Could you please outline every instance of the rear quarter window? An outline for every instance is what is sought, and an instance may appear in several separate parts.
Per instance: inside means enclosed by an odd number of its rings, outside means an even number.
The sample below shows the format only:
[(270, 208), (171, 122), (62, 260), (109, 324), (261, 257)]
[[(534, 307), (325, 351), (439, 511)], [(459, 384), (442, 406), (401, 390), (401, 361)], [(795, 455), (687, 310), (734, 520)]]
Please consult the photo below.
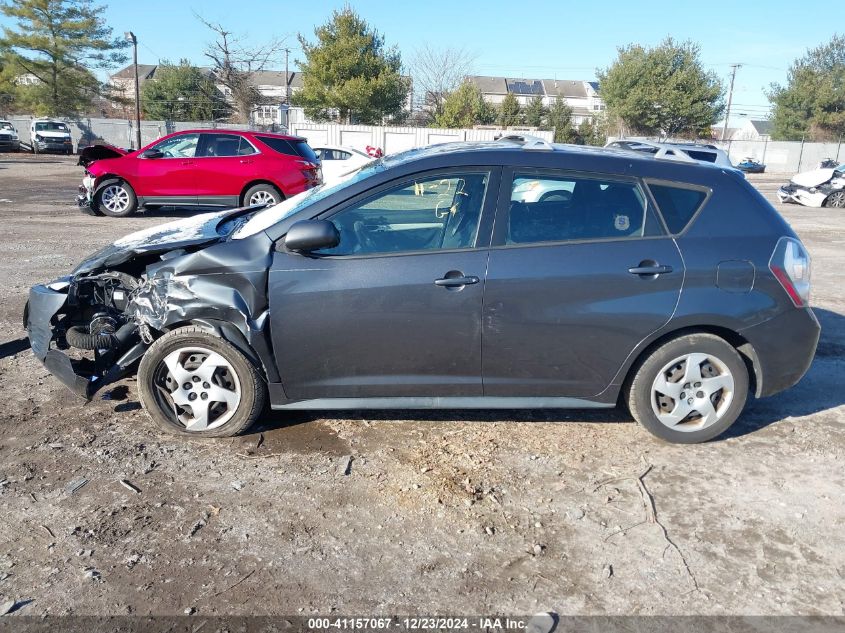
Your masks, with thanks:
[(290, 140), (276, 137), (256, 136), (260, 141), (275, 151), (281, 154), (298, 157), (317, 163), (318, 159), (312, 148), (304, 140)]
[(698, 189), (694, 189), (649, 183), (648, 186), (654, 198), (668, 228), (671, 234), (676, 234), (682, 232), (702, 205), (707, 196), (706, 192)]
[(696, 160), (706, 162), (715, 163), (717, 158), (716, 154), (712, 152), (708, 152), (695, 150), (684, 150), (690, 157)]

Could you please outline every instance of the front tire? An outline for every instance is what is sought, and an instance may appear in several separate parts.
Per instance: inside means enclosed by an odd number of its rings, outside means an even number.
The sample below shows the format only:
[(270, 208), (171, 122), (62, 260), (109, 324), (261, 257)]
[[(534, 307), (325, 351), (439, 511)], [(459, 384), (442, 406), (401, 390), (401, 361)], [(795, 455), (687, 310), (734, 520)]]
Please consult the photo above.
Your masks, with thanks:
[(668, 442), (687, 444), (707, 441), (720, 435), (736, 421), (745, 406), (749, 385), (748, 371), (743, 360), (734, 347), (721, 338), (711, 334), (700, 333), (680, 336), (668, 341), (653, 351), (636, 366), (626, 393), (627, 404), (633, 417), (652, 434)]
[(845, 208), (845, 190), (833, 192), (825, 201), (823, 206), (834, 208)]
[(199, 328), (191, 326), (177, 329), (164, 335), (153, 343), (141, 360), (138, 375), (141, 403), (155, 423), (164, 430), (186, 435), (208, 437), (229, 437), (241, 433), (255, 422), (263, 410), (267, 395), (266, 385), (257, 368), (235, 347), (220, 337)]
[(279, 203), (283, 198), (282, 194), (272, 185), (264, 184), (258, 184), (249, 188), (244, 195), (243, 202), (243, 206), (250, 206), (262, 204), (269, 204), (274, 205)]
[(125, 217), (134, 213), (137, 208), (137, 198), (135, 193), (131, 186), (124, 181), (118, 181), (106, 185), (98, 189), (94, 196), (94, 207), (96, 211), (110, 217)]

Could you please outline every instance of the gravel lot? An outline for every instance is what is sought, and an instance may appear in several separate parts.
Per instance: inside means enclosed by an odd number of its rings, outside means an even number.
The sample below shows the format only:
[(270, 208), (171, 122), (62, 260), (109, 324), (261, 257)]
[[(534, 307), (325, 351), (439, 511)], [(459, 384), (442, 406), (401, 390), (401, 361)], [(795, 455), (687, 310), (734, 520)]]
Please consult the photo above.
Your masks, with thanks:
[[(84, 407), (32, 357), (19, 322), (28, 287), (67, 272), (84, 255), (126, 233), (181, 216), (167, 210), (124, 220), (85, 216), (72, 204), (81, 171), (72, 158), (0, 154), (0, 387), (5, 400), (0, 420), (0, 604), (14, 598), (19, 615), (70, 614), (285, 614), (531, 613), (549, 610), (564, 614), (845, 614), (845, 294), (842, 289), (845, 260), (845, 212), (780, 206), (814, 257), (814, 301), (823, 329), (817, 357), (805, 380), (785, 394), (754, 402), (728, 436), (702, 446), (682, 447), (659, 443), (620, 412), (544, 411), (496, 412), (363, 412), (353, 415), (269, 414), (255, 433), (232, 440), (188, 440), (161, 434), (139, 408), (134, 381), (124, 381)], [(765, 175), (754, 181), (771, 200), (781, 177)], [(657, 522), (648, 521), (649, 497), (653, 498)], [(68, 486), (82, 477), (88, 483), (72, 493)], [(140, 493), (119, 482), (127, 479)]]

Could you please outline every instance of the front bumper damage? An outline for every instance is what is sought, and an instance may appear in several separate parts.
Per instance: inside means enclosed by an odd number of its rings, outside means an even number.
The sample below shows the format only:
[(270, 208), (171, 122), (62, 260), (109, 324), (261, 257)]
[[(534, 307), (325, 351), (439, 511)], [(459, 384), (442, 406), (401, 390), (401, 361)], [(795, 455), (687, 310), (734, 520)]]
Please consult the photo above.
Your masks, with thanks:
[(793, 202), (805, 206), (818, 208), (823, 206), (825, 201), (832, 191), (830, 187), (823, 186), (809, 188), (791, 183), (779, 187), (776, 195), (781, 203), (788, 203)]
[(78, 188), (78, 193), (76, 197), (76, 203), (84, 212), (92, 213), (93, 211), (94, 177), (86, 174)]
[(187, 325), (201, 326), (229, 341), (261, 368), (269, 381), (278, 382), (278, 372), (271, 351), (266, 287), (273, 242), (263, 232), (242, 240), (224, 240), (254, 209), (239, 209), (193, 218), (133, 234), (99, 251), (77, 267), (72, 275), (31, 289), (23, 320), (35, 356), (75, 394), (89, 401), (98, 390), (130, 373), (152, 342), (167, 331)]

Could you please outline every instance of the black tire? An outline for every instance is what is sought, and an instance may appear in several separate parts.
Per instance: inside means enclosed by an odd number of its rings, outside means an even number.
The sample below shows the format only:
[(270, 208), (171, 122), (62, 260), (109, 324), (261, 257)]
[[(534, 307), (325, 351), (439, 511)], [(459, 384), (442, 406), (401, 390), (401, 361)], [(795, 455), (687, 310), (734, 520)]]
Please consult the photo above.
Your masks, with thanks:
[[(131, 186), (125, 181), (117, 181), (100, 187), (94, 195), (92, 207), (96, 212), (109, 217), (125, 217), (133, 214), (137, 209), (137, 198), (135, 193)], [(122, 190), (126, 196), (126, 205), (121, 208), (109, 208), (103, 201), (104, 196), (109, 195), (115, 187)]]
[[(267, 387), (260, 371), (235, 347), (219, 336), (197, 327), (190, 326), (173, 330), (155, 341), (142, 358), (138, 372), (138, 382), (142, 406), (159, 427), (169, 432), (197, 437), (230, 437), (241, 433), (255, 422), (263, 411), (267, 397)], [(235, 372), (234, 381), (228, 372), (225, 377), (215, 376), (214, 380), (225, 380), (229, 387), (236, 380), (240, 390), (240, 397), (231, 415), (228, 407), (213, 420), (213, 409), (224, 403), (219, 402), (208, 406), (209, 428), (202, 430), (189, 430), (179, 416), (189, 419), (193, 417), (190, 410), (178, 407), (166, 393), (173, 384), (173, 376), (165, 363), (166, 358), (179, 350), (195, 350), (199, 348), (219, 354)], [(184, 362), (190, 361), (198, 353), (197, 361), (201, 361), (201, 352), (185, 351)], [(200, 396), (208, 383), (199, 382), (193, 384)], [(230, 415), (228, 419), (218, 426), (211, 428), (213, 424)], [(173, 393), (180, 391), (178, 383)]]
[[(623, 394), (633, 418), (654, 435), (668, 442), (686, 444), (705, 442), (722, 434), (735, 422), (743, 410), (748, 397), (749, 381), (748, 370), (741, 356), (733, 346), (720, 337), (705, 332), (679, 336), (664, 343), (640, 360), (631, 373), (632, 378)], [(701, 366), (705, 372), (717, 372), (705, 377), (719, 376), (727, 371), (733, 379), (733, 389), (729, 391), (717, 391), (709, 398), (718, 412), (719, 407), (723, 407), (716, 421), (704, 426), (702, 415), (694, 409), (690, 414), (692, 418), (672, 428), (662, 422), (655, 412), (655, 408), (675, 412), (673, 404), (683, 406), (685, 402), (659, 395), (653, 390), (659, 374), (669, 364), (685, 355), (698, 353), (709, 357)], [(695, 383), (689, 391), (680, 392), (688, 404), (692, 404), (693, 397), (707, 394), (698, 390), (701, 383)], [(671, 379), (671, 373), (667, 373), (670, 384), (682, 387), (689, 383), (681, 384), (686, 376)], [(668, 368), (669, 372), (685, 372), (686, 362)], [(707, 400), (694, 400), (702, 403), (707, 406)], [(724, 368), (719, 370), (717, 360)]]
[[(243, 197), (242, 204), (244, 206), (250, 206), (250, 200), (255, 196), (261, 194), (272, 197), (273, 201), (273, 204), (277, 204), (285, 198), (274, 186), (267, 184), (256, 184), (249, 188), (245, 193)], [(260, 202), (256, 202), (253, 204), (260, 204)]]

